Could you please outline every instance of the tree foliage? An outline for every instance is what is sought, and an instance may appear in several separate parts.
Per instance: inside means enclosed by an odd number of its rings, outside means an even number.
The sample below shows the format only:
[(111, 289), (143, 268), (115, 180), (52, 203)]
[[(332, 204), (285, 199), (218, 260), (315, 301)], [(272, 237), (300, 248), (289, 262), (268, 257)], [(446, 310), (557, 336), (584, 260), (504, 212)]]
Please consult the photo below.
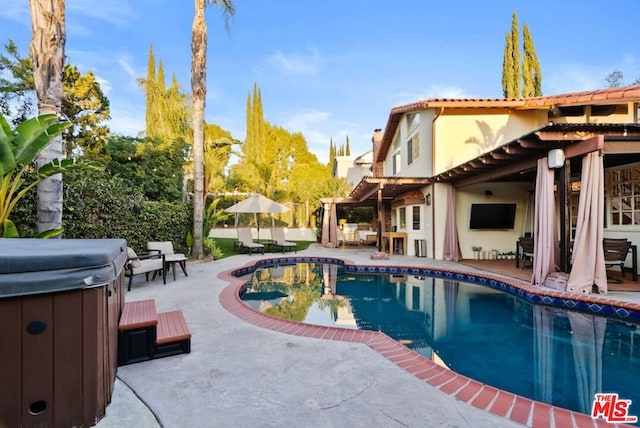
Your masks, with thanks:
[(523, 27), (523, 50), (522, 65), (520, 61), (519, 30), (517, 16), (516, 12), (513, 12), (512, 19), (511, 31), (506, 33), (505, 38), (505, 47), (503, 55), (502, 76), (502, 82), (503, 96), (506, 98), (529, 97), (542, 95), (542, 76), (540, 66), (528, 25), (525, 23)]
[(541, 82), (542, 82), (541, 71), (539, 61), (534, 47), (532, 38), (527, 24), (525, 23), (523, 27), (523, 53), (522, 72), (523, 80), (522, 97), (532, 97), (542, 95)]
[[(614, 88), (616, 87), (620, 87), (625, 85), (624, 80), (624, 72), (616, 70), (609, 74), (604, 78), (607, 83), (608, 87)], [(640, 78), (636, 78), (631, 84), (636, 85), (640, 84)]]
[(156, 65), (152, 47), (150, 47), (149, 52), (147, 78), (138, 80), (145, 93), (145, 119), (146, 123), (145, 132), (146, 137), (151, 137), (157, 142), (160, 149), (173, 144), (178, 140), (185, 141), (191, 141), (191, 112), (188, 106), (189, 96), (180, 89), (175, 74), (172, 74), (171, 86), (166, 87), (164, 69), (162, 61), (158, 61), (158, 70), (156, 74)]
[[(231, 167), (228, 182), (229, 189), (235, 189), (241, 192), (257, 192), (280, 202), (289, 201), (294, 203), (318, 205), (321, 197), (348, 196), (349, 188), (345, 180), (336, 180), (331, 174), (332, 165), (322, 165), (315, 155), (310, 152), (304, 136), (300, 133), (292, 133), (282, 127), (271, 124), (264, 119), (260, 88), (254, 83), (253, 93), (247, 97), (247, 134), (241, 148), (240, 161)], [(310, 219), (308, 217), (296, 219), (303, 225), (308, 225)]]
[(130, 188), (139, 190), (143, 196), (152, 201), (181, 202), (182, 198), (182, 191), (184, 160), (186, 145), (178, 141), (172, 145), (160, 147), (157, 141), (152, 138), (137, 139), (137, 138), (114, 136), (107, 142), (105, 150), (109, 158), (106, 168), (107, 172), (120, 178)]
[[(69, 119), (71, 126), (62, 133), (63, 152), (66, 157), (73, 157), (101, 161), (104, 154), (104, 144), (110, 129), (103, 123), (109, 119), (110, 104), (91, 70), (82, 75), (75, 65), (65, 64), (63, 74), (63, 88), (65, 96), (62, 105), (62, 114)], [(33, 71), (33, 62), (30, 56), (23, 57), (13, 41), (10, 38), (5, 46), (6, 54), (0, 54), (0, 110), (15, 125), (33, 116), (37, 112)]]

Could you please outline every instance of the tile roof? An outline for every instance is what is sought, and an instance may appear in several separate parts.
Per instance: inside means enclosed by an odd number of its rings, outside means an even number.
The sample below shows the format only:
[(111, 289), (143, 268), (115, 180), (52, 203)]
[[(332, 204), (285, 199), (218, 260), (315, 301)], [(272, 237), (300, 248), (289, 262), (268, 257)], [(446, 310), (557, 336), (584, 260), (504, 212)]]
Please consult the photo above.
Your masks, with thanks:
[(379, 153), (374, 153), (374, 160), (380, 161), (386, 156), (396, 129), (403, 114), (432, 108), (511, 108), (520, 110), (541, 109), (547, 109), (557, 106), (600, 105), (633, 102), (640, 102), (640, 85), (633, 85), (624, 87), (610, 88), (554, 95), (525, 98), (477, 98), (435, 98), (422, 100), (392, 108), (384, 131)]

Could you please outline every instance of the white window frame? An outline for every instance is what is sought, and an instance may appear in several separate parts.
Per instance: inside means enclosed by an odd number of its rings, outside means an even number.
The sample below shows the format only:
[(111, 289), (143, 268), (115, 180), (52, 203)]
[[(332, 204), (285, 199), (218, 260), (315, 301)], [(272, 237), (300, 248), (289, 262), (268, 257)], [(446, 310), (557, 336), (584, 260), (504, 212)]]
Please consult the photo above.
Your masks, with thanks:
[(408, 165), (412, 164), (418, 160), (420, 156), (420, 143), (419, 132), (415, 132), (407, 141), (407, 155)]
[[(609, 228), (640, 229), (640, 163), (635, 163), (616, 168), (609, 169), (607, 172), (607, 192), (608, 198), (607, 223)], [(629, 219), (629, 223), (623, 223), (625, 219)]]

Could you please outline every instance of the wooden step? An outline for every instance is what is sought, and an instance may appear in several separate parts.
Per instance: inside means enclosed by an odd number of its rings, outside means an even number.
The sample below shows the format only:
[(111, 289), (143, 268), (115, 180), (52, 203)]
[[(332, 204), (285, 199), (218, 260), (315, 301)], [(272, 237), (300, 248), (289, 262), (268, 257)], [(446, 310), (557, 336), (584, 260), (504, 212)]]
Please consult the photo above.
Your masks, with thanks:
[(123, 331), (154, 326), (157, 324), (157, 316), (155, 302), (152, 298), (148, 300), (146, 300), (131, 302), (126, 302), (124, 305), (119, 324), (119, 330)]
[(183, 353), (190, 353), (190, 344), (191, 334), (182, 312), (179, 309), (175, 311), (165, 312), (157, 314), (158, 322), (156, 328), (156, 342), (154, 358), (161, 357)]
[(124, 365), (148, 360), (152, 358), (155, 348), (157, 317), (155, 304), (155, 300), (141, 300), (143, 301), (125, 302), (119, 323), (118, 342), (118, 365)]

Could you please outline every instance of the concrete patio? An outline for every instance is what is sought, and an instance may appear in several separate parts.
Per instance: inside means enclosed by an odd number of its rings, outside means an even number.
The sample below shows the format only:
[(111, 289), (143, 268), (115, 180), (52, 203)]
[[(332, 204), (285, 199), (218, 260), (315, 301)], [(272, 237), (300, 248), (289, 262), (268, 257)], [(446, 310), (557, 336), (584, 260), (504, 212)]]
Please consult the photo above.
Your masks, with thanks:
[[(155, 298), (158, 311), (182, 309), (192, 334), (192, 353), (119, 367), (114, 394), (106, 415), (96, 426), (100, 428), (128, 426), (147, 427), (209, 427), (302, 426), (307, 427), (438, 426), (461, 427), (495, 426), (500, 427), (523, 426), (507, 417), (497, 416), (442, 391), (411, 374), (365, 344), (312, 338), (282, 333), (259, 327), (236, 317), (222, 307), (218, 297), (228, 284), (217, 276), (221, 273), (262, 258), (276, 257), (280, 254), (252, 255), (242, 254), (221, 260), (188, 264), (189, 278), (179, 274), (177, 280), (168, 279), (165, 286), (160, 279), (146, 283), (143, 277), (136, 278), (126, 301)], [(388, 260), (371, 260), (372, 248), (328, 249), (314, 244), (307, 250), (298, 252), (295, 256), (318, 256), (339, 257), (359, 264), (380, 265), (388, 264), (437, 267), (458, 270), (477, 271), (474, 267), (443, 261), (395, 255)], [(640, 304), (640, 292), (612, 292), (606, 297)], [(531, 417), (524, 425), (534, 425)]]

